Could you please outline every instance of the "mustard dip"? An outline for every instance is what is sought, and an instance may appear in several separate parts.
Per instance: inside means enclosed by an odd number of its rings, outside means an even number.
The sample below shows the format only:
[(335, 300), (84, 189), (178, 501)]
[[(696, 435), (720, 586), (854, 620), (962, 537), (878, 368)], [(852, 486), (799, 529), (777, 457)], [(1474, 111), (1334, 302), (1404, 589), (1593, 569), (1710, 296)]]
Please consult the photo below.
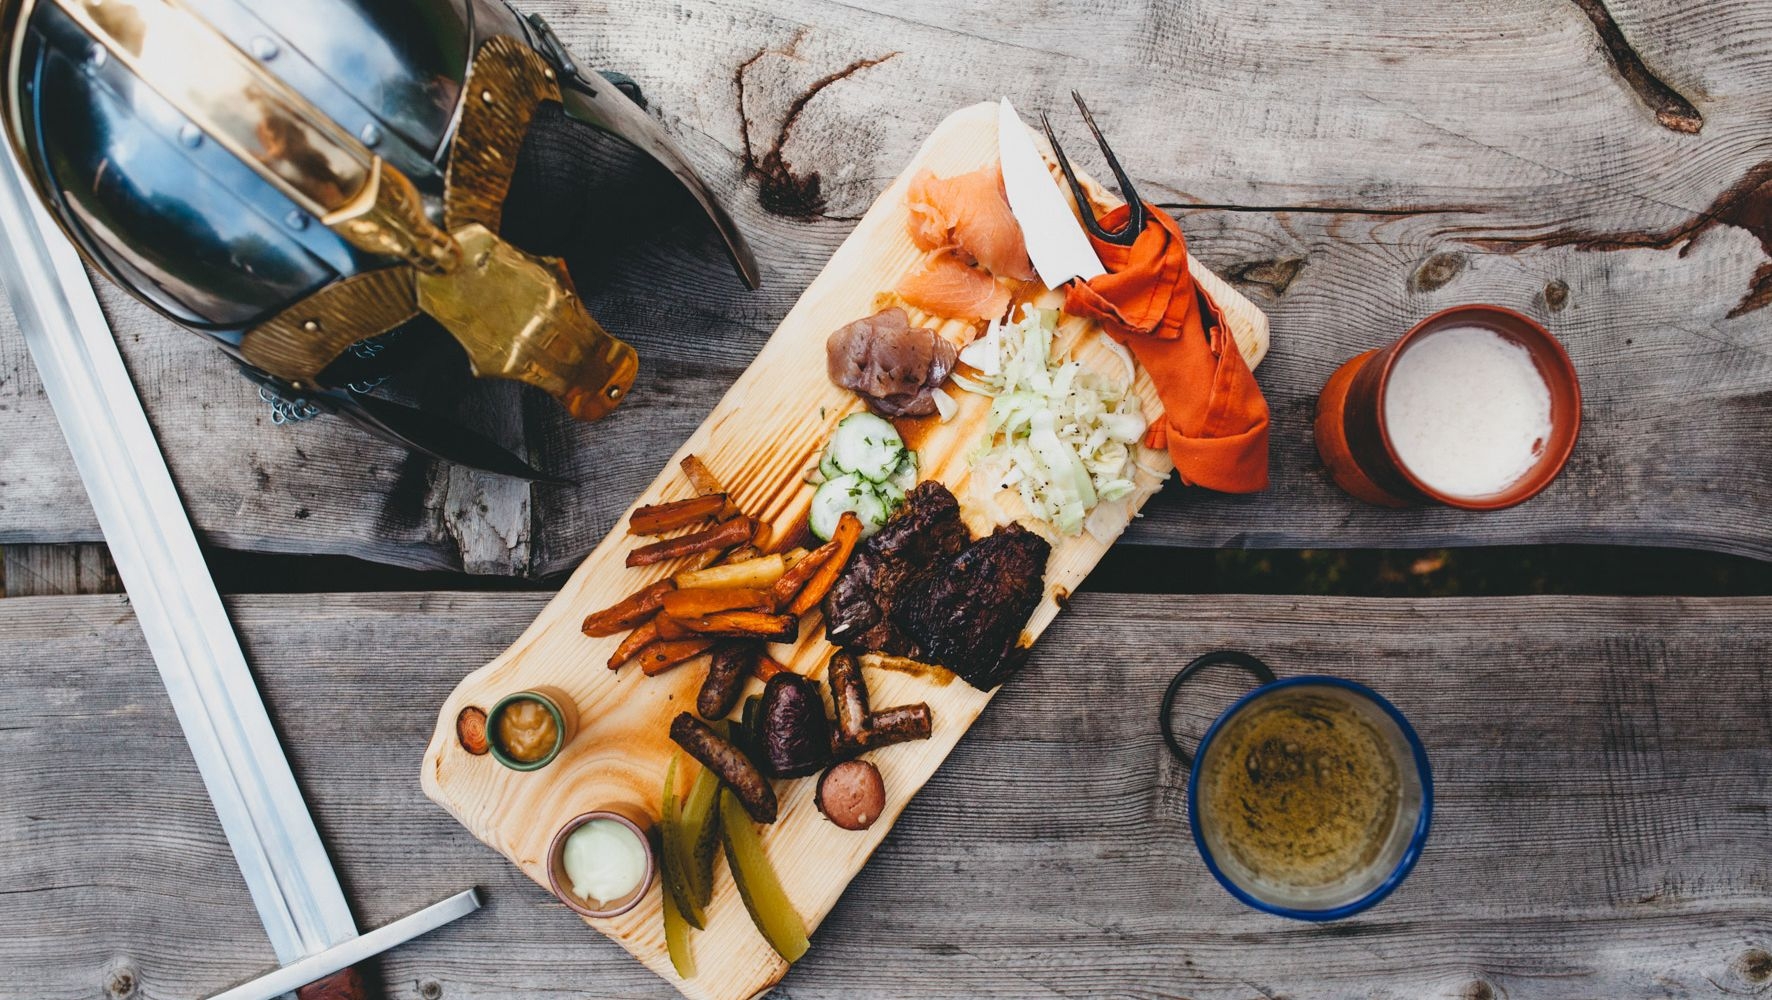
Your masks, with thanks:
[(532, 698), (523, 698), (509, 703), (500, 711), (497, 727), (500, 746), (509, 757), (522, 763), (533, 763), (542, 759), (552, 752), (559, 736), (559, 727), (553, 715), (545, 705)]

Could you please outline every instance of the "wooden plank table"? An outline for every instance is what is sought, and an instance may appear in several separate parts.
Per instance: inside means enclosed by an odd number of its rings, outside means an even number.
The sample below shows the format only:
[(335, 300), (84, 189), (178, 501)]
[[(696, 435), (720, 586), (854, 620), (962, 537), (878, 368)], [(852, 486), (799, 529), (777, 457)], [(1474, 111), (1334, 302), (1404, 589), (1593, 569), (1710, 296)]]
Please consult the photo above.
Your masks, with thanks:
[[(647, 367), (636, 392), (610, 420), (586, 427), (508, 386), (483, 387), (466, 405), (495, 435), (583, 485), (535, 488), (434, 466), (331, 422), (282, 428), (221, 356), (109, 288), (102, 295), (199, 528), (213, 544), (255, 551), (346, 553), (400, 565), (512, 574), (554, 573), (576, 564), (737, 376), (864, 209), (944, 114), (1007, 90), (1023, 109), (1052, 108), (1065, 135), (1082, 136), (1063, 95), (1073, 86), (1087, 93), (1145, 197), (1177, 206), (1197, 253), (1271, 313), (1274, 349), (1259, 375), (1274, 410), (1274, 488), (1255, 498), (1208, 497), (1171, 486), (1127, 536), (1132, 544), (1301, 547), (1582, 542), (1682, 546), (1772, 558), (1772, 322), (1772, 163), (1763, 128), (1772, 112), (1772, 1), (1506, 0), (1476, 5), (1387, 0), (1356, 4), (1098, 1), (1026, 9), (994, 0), (707, 0), (621, 6), (530, 0), (580, 53), (639, 78), (659, 115), (717, 186), (753, 241), (766, 273), (763, 291), (744, 293), (701, 228), (675, 227), (580, 281), (601, 318), (636, 344)], [(1571, 467), (1546, 495), (1510, 513), (1384, 512), (1352, 503), (1331, 486), (1309, 440), (1313, 398), (1336, 364), (1441, 307), (1474, 300), (1513, 306), (1541, 318), (1569, 347), (1584, 382), (1588, 418)], [(98, 532), (10, 316), (0, 311), (0, 543), (96, 541)]]
[[(1585, 998), (1758, 995), (1772, 982), (1772, 691), (1763, 637), (1772, 633), (1772, 600), (1536, 598), (1426, 601), (1086, 594), (1076, 599), (857, 879), (779, 995), (797, 997), (1032, 997), (1055, 996)], [(0, 641), (10, 670), (0, 705), (0, 893), (8, 930), (0, 942), (0, 999), (193, 997), (273, 961), (125, 600), (100, 595), (0, 600)], [(502, 649), (540, 610), (541, 595), (425, 593), (234, 598), (230, 604), (275, 719), (363, 925), (373, 926), (473, 882), (487, 890), (488, 909), (388, 955), (382, 968), (395, 1000), (675, 995), (420, 796), (416, 773), (436, 707), (461, 674)], [(1186, 836), (1183, 773), (1158, 738), (1154, 706), (1173, 669), (1198, 652), (1229, 644), (1264, 656), (1282, 675), (1324, 671), (1372, 684), (1409, 715), (1428, 746), (1438, 792), (1434, 827), (1420, 866), (1395, 895), (1370, 912), (1328, 927), (1284, 921), (1246, 910), (1212, 882)], [(1177, 720), (1193, 733), (1238, 689), (1235, 679), (1206, 677)]]

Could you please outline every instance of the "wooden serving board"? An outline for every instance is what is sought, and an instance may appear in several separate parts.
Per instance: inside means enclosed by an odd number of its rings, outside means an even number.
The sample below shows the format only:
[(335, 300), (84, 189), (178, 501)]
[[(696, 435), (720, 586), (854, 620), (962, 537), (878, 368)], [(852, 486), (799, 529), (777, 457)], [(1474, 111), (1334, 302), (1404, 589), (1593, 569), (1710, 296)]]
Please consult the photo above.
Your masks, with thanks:
[[(667, 732), (671, 717), (694, 706), (706, 658), (649, 679), (633, 664), (613, 673), (603, 665), (620, 638), (588, 639), (579, 630), (584, 616), (679, 568), (673, 564), (628, 570), (623, 559), (636, 542), (625, 533), (625, 516), (518, 640), (498, 658), (466, 677), (442, 707), (422, 771), (423, 790), (477, 836), (546, 887), (547, 846), (560, 825), (582, 811), (622, 802), (657, 816), (666, 764), (674, 749)], [(805, 516), (813, 490), (803, 482), (839, 419), (861, 408), (858, 398), (827, 381), (824, 342), (832, 330), (877, 310), (877, 297), (911, 268), (920, 255), (906, 234), (908, 179), (925, 166), (944, 176), (977, 169), (996, 159), (996, 105), (979, 104), (944, 119), (900, 177), (882, 194), (745, 372), (635, 505), (692, 496), (677, 461), (693, 452), (709, 465), (741, 507), (783, 533)], [(811, 930), (818, 926), (915, 794), (939, 766), (992, 697), (955, 678), (870, 670), (867, 679), (876, 708), (926, 701), (935, 715), (933, 738), (874, 752), (888, 792), (886, 811), (868, 832), (845, 832), (822, 818), (813, 802), (814, 780), (780, 781), (781, 815), (761, 836), (787, 893)], [(688, 982), (676, 978), (667, 957), (658, 887), (635, 909), (614, 919), (588, 921), (693, 999), (738, 1000), (764, 993), (784, 976), (786, 965), (757, 933), (722, 863), (704, 929), (691, 935), (699, 974)], [(554, 763), (523, 774), (462, 750), (455, 735), (455, 717), (467, 705), (485, 709), (505, 694), (543, 685), (576, 701), (579, 730)], [(922, 478), (939, 480), (952, 488), (975, 535), (1018, 515), (1014, 497), (981, 498), (968, 490), (966, 457), (979, 435), (990, 400), (955, 390), (961, 411), (945, 425), (933, 418), (899, 422), (907, 443), (920, 453)], [(1143, 452), (1135, 495), (1097, 509), (1085, 533), (1059, 539), (1031, 520), (1054, 544), (1043, 601), (1029, 622), (1023, 641), (1031, 643), (1171, 469), (1166, 454)], [(1194, 273), (1221, 306), (1247, 359), (1257, 363), (1267, 348), (1267, 320), (1258, 309), (1196, 263)], [(1107, 373), (1124, 372), (1122, 357), (1090, 325), (1068, 318), (1059, 329), (1075, 357)], [(775, 655), (799, 673), (820, 678), (830, 651), (819, 616), (810, 614), (795, 647), (775, 647)], [(1137, 384), (1150, 415), (1160, 408), (1142, 371)], [(970, 337), (965, 323), (948, 322), (939, 329), (958, 340)], [(1091, 196), (1109, 205), (1112, 196), (1091, 187)], [(1030, 674), (1009, 683), (1042, 683)]]

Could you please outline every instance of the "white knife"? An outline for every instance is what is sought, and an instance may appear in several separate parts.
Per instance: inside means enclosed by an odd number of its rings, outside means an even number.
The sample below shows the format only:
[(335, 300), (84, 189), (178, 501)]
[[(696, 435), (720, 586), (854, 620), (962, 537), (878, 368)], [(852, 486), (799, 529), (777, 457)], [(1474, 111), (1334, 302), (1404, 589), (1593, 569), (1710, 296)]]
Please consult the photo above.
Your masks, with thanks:
[(1028, 253), (1044, 285), (1056, 289), (1074, 277), (1086, 280), (1106, 273), (1070, 203), (1034, 145), (1030, 132), (1006, 97), (1001, 100), (999, 110), (999, 151), (1005, 188), (1012, 213), (1021, 227)]

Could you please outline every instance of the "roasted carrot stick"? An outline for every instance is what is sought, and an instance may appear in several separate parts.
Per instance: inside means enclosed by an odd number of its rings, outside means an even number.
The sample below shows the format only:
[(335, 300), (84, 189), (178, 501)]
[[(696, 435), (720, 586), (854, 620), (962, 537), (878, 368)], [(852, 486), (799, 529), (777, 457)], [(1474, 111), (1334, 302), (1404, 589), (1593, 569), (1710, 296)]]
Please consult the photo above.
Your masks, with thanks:
[(652, 584), (630, 595), (611, 607), (593, 613), (585, 618), (582, 627), (583, 634), (593, 637), (601, 637), (613, 635), (624, 630), (634, 628), (648, 620), (659, 611), (663, 595), (675, 589), (675, 583), (669, 578)]
[(630, 552), (626, 559), (626, 566), (633, 567), (652, 564), (717, 549), (722, 549), (747, 542), (755, 531), (756, 522), (747, 517), (740, 516), (710, 528), (642, 546)]
[(775, 540), (777, 549), (785, 549), (801, 546), (816, 546), (824, 543), (811, 532), (808, 516), (802, 516), (790, 529), (783, 533), (781, 537)]
[(860, 537), (861, 524), (854, 512), (845, 512), (834, 531), (831, 543), (838, 546), (836, 552), (826, 560), (795, 598), (787, 609), (790, 614), (801, 615), (817, 605), (834, 584), (845, 565), (849, 560)]
[[(700, 494), (727, 494), (725, 488), (698, 456), (692, 454), (687, 456), (680, 462), (680, 466), (692, 486)], [(741, 513), (740, 509), (728, 499), (722, 509), (715, 515), (717, 519), (725, 521)]]
[(716, 516), (729, 503), (725, 493), (711, 493), (677, 501), (648, 505), (638, 508), (630, 518), (628, 530), (630, 535), (657, 535), (698, 524)]
[(677, 619), (661, 614), (652, 621), (658, 639), (670, 641), (698, 638), (699, 633), (686, 627)]
[(655, 622), (648, 622), (639, 626), (625, 638), (621, 642), (608, 660), (608, 667), (612, 670), (617, 669), (634, 656), (644, 647), (658, 639), (658, 630)]
[(642, 670), (648, 676), (655, 676), (706, 652), (713, 647), (714, 641), (710, 639), (686, 639), (680, 640), (655, 642), (642, 649), (638, 655)]
[(781, 642), (792, 642), (798, 635), (798, 624), (795, 616), (770, 614), (756, 611), (725, 611), (687, 619), (663, 619), (682, 626), (697, 634), (710, 637), (739, 638), (753, 638)]
[(826, 561), (837, 553), (839, 546), (834, 540), (803, 556), (771, 586), (770, 593), (775, 609), (785, 609), (799, 592)]
[(670, 617), (684, 619), (729, 610), (745, 610), (774, 611), (776, 604), (768, 590), (749, 588), (697, 588), (684, 590), (675, 590), (665, 595), (662, 604), (663, 612)]
[(759, 679), (765, 682), (777, 674), (787, 672), (788, 668), (766, 654), (761, 654), (751, 672)]

